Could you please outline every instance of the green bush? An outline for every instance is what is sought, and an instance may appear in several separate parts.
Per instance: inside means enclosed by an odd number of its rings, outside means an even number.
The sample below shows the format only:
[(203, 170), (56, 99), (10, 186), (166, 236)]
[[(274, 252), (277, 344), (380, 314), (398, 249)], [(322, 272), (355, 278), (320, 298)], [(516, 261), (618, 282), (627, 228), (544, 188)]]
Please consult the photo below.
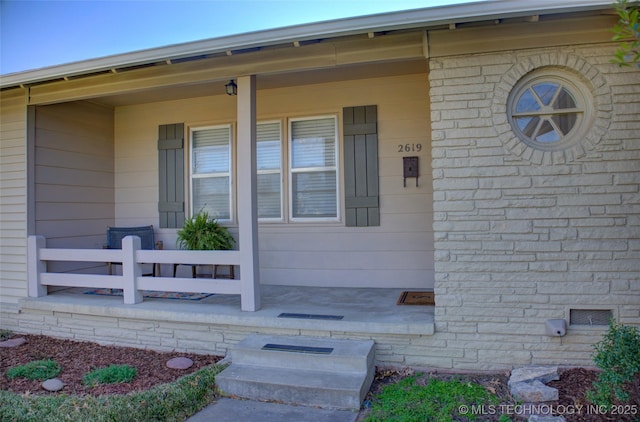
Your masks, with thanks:
[(602, 370), (593, 385), (594, 389), (587, 393), (587, 399), (595, 404), (609, 407), (617, 401), (628, 403), (632, 395), (637, 399), (640, 392), (640, 335), (636, 327), (619, 324), (612, 320), (602, 340), (594, 345), (595, 350), (594, 359), (595, 364)]
[(83, 382), (87, 385), (94, 386), (97, 384), (105, 384), (124, 383), (131, 382), (135, 376), (137, 372), (136, 368), (126, 365), (109, 365), (111, 366), (95, 369), (83, 376)]
[(27, 364), (14, 367), (7, 370), (6, 374), (7, 378), (12, 379), (20, 377), (32, 380), (40, 380), (42, 381), (54, 378), (61, 372), (61, 368), (58, 363), (50, 359), (44, 360), (33, 361)]
[(11, 331), (7, 330), (0, 330), (0, 341), (4, 341), (7, 340), (11, 338), (13, 334)]

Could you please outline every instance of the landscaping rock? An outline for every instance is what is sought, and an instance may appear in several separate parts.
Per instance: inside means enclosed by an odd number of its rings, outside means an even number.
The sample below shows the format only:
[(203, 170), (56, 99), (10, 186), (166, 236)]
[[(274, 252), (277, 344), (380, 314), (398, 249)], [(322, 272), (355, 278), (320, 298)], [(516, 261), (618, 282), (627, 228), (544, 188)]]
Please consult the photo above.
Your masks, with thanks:
[(531, 382), (536, 380), (545, 383), (552, 381), (559, 380), (558, 367), (540, 366), (531, 366), (527, 367), (519, 368), (512, 370), (510, 378), (508, 382), (509, 387), (516, 383), (523, 382)]
[(530, 382), (519, 382), (511, 385), (511, 393), (517, 400), (534, 403), (558, 400), (558, 390), (548, 386), (537, 380)]
[(25, 343), (26, 343), (26, 339), (22, 337), (18, 337), (20, 338), (15, 338), (7, 340), (0, 342), (0, 347), (4, 348), (15, 347), (19, 346)]
[(64, 383), (60, 380), (56, 378), (55, 378), (44, 381), (41, 386), (46, 390), (48, 391), (55, 392), (60, 390), (64, 387)]
[(166, 366), (172, 369), (186, 369), (190, 368), (193, 364), (194, 363), (191, 359), (184, 357), (178, 357), (170, 359), (168, 362), (167, 360)]

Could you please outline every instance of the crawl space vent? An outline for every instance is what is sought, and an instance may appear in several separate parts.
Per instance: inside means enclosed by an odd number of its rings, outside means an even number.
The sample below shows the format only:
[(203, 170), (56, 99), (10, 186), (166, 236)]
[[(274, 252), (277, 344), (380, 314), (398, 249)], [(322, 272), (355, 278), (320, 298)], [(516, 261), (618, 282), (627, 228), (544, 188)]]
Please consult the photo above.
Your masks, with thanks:
[(611, 310), (578, 309), (570, 309), (570, 325), (604, 326), (608, 325), (609, 322), (613, 316)]

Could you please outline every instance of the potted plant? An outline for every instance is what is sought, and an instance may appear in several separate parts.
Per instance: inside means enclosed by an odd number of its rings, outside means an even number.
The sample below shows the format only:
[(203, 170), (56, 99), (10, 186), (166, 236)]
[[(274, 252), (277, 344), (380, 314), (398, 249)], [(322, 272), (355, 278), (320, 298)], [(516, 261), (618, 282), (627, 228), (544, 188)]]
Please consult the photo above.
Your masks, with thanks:
[(236, 242), (226, 227), (222, 226), (203, 209), (189, 219), (186, 219), (182, 228), (177, 233), (177, 243), (180, 249), (195, 250), (231, 250)]
[[(231, 250), (236, 242), (226, 227), (220, 225), (202, 208), (198, 213), (189, 219), (186, 219), (182, 228), (177, 233), (177, 244), (180, 249), (195, 250)], [(177, 266), (182, 265), (190, 265), (192, 269), (192, 277), (196, 278), (196, 274), (198, 265), (186, 264), (174, 264), (173, 275), (175, 278)], [(229, 265), (229, 278), (235, 278), (233, 265)], [(216, 278), (217, 265), (213, 265), (213, 272), (212, 277)]]

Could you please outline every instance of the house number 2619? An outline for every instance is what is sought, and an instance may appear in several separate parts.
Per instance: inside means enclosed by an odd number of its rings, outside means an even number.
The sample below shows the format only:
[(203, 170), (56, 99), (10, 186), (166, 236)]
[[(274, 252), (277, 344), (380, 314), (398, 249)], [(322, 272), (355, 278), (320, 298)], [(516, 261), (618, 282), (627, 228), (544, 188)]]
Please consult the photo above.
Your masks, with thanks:
[(422, 149), (422, 144), (420, 143), (414, 144), (416, 143), (410, 143), (406, 144), (398, 144), (398, 148), (397, 152), (401, 153), (404, 152), (420, 152)]

